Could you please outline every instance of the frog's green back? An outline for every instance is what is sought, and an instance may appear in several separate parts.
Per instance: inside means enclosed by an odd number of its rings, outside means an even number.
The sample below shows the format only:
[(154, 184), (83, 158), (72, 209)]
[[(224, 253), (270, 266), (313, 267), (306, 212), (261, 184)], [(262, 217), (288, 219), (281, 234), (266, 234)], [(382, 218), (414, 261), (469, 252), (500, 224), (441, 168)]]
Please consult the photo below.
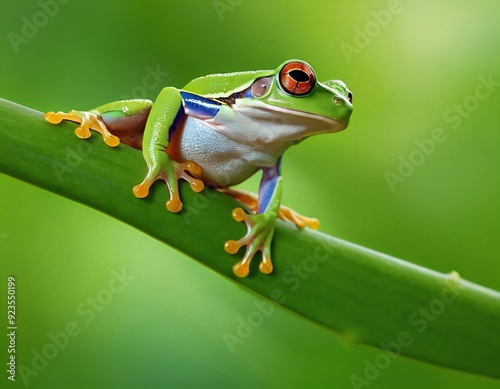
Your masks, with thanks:
[(250, 86), (255, 79), (275, 74), (275, 70), (262, 70), (258, 71), (249, 71), (220, 74), (213, 74), (197, 78), (191, 81), (181, 89), (211, 98), (226, 97), (236, 92), (242, 91)]

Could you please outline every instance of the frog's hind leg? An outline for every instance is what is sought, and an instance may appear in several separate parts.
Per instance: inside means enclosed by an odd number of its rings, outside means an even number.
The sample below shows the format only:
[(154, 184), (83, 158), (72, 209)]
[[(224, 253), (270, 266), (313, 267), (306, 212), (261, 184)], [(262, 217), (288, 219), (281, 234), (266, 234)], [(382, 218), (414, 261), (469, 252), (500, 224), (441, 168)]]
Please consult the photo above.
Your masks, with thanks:
[(147, 120), (153, 103), (149, 100), (125, 100), (126, 104), (125, 108), (111, 109), (114, 107), (111, 107), (103, 113), (101, 113), (101, 117), (106, 126), (111, 134), (118, 136), (122, 143), (126, 144), (139, 150), (142, 150), (142, 141)]
[(217, 190), (230, 196), (234, 198), (246, 206), (249, 212), (255, 214), (258, 212), (258, 200), (257, 195), (251, 192), (243, 190), (228, 187), (226, 188), (217, 188)]
[(57, 124), (64, 120), (68, 120), (80, 124), (75, 130), (75, 134), (82, 139), (88, 138), (91, 134), (90, 129), (95, 130), (101, 134), (106, 144), (112, 147), (117, 146), (121, 141), (126, 144), (138, 149), (142, 148), (142, 138), (146, 122), (153, 103), (150, 100), (138, 99), (132, 100), (125, 100), (109, 103), (89, 111), (81, 111), (73, 110), (67, 113), (63, 112), (47, 112), (44, 117), (49, 122), (53, 124)]
[(75, 134), (80, 138), (85, 139), (90, 137), (91, 135), (90, 129), (94, 130), (102, 134), (103, 139), (108, 146), (114, 147), (120, 144), (120, 139), (116, 136), (110, 133), (99, 114), (92, 112), (71, 110), (67, 113), (63, 112), (47, 112), (44, 116), (46, 120), (52, 124), (58, 124), (64, 120), (72, 121), (80, 124), (75, 130)]
[[(313, 229), (319, 229), (319, 221), (315, 218), (310, 218), (299, 214), (291, 208), (281, 205), (278, 214), (278, 218), (285, 221), (290, 221), (300, 228), (304, 228), (306, 226)], [(256, 214), (258, 211), (258, 199), (257, 195), (251, 192), (243, 190), (231, 188), (219, 188), (219, 192), (225, 193), (239, 201), (245, 205), (251, 213)]]
[(293, 223), (300, 228), (308, 227), (312, 229), (317, 230), (320, 225), (319, 220), (315, 218), (311, 218), (301, 215), (292, 209), (288, 207), (282, 205), (279, 210), (278, 217), (282, 220), (287, 220)]

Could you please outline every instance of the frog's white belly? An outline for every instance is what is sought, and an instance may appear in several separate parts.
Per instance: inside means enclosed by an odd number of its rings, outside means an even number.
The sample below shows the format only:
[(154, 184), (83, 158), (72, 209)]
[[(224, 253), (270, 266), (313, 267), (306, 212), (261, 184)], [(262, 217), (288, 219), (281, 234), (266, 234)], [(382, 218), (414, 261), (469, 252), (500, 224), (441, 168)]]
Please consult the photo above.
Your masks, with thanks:
[(205, 183), (219, 187), (225, 187), (237, 184), (247, 179), (262, 167), (274, 165), (283, 150), (278, 150), (274, 147), (258, 147), (230, 139), (215, 129), (214, 125), (207, 121), (187, 116), (184, 125), (177, 130), (169, 145), (169, 153), (171, 148), (175, 149), (172, 154), (182, 161), (193, 160), (202, 168), (202, 179)]

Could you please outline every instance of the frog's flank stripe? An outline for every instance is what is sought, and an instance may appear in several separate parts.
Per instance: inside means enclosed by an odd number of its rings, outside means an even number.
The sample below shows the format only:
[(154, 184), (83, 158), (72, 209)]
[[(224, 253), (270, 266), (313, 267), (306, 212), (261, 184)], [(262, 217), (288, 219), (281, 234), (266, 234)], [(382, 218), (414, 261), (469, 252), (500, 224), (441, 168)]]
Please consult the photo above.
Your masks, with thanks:
[(279, 178), (281, 174), (280, 170), (281, 162), (281, 156), (277, 161), (275, 165), (271, 167), (266, 167), (262, 168), (263, 174), (259, 191), (259, 213), (264, 213), (266, 210), (271, 200)]
[(185, 91), (181, 91), (182, 98), (184, 103), (184, 110), (187, 115), (196, 117), (200, 119), (209, 119), (215, 117), (220, 110), (222, 104), (218, 102), (211, 99), (206, 98), (196, 94), (190, 93)]
[(168, 141), (170, 142), (176, 130), (178, 129), (181, 122), (185, 117), (186, 116), (185, 111), (182, 105), (179, 108), (173, 121), (169, 128), (168, 135)]

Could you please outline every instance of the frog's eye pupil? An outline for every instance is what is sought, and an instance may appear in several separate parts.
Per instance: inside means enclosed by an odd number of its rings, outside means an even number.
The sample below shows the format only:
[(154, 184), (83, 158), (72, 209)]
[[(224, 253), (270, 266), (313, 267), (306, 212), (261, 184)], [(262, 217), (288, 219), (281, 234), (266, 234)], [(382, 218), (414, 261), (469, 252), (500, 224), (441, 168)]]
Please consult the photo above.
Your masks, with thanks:
[(288, 75), (298, 82), (305, 82), (309, 81), (309, 77), (308, 74), (301, 70), (293, 70), (289, 72)]
[(291, 61), (283, 66), (279, 74), (279, 81), (282, 88), (286, 93), (297, 96), (305, 95), (311, 92), (315, 84), (316, 77), (312, 68), (306, 63), (298, 61)]
[(353, 96), (351, 92), (349, 90), (348, 94), (348, 98), (350, 103), (352, 104)]

